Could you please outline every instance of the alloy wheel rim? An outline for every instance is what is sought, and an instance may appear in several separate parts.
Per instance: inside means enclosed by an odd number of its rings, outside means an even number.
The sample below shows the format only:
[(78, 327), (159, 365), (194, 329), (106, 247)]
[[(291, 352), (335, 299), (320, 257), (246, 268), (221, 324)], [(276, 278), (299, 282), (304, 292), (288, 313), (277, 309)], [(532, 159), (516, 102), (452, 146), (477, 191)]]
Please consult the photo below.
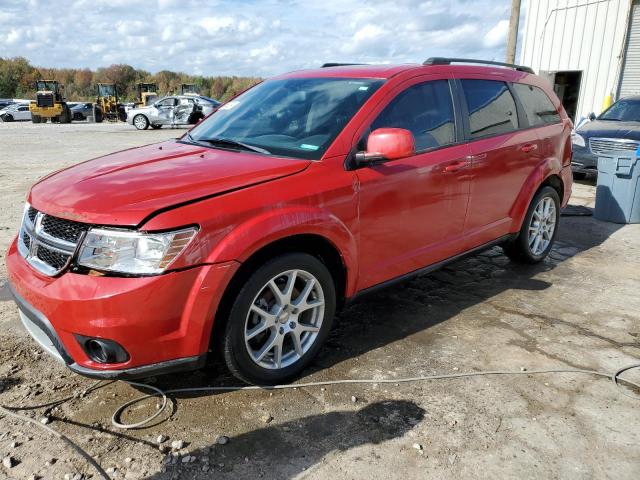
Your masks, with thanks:
[(275, 276), (264, 285), (254, 299), (247, 315), (244, 328), (245, 345), (252, 361), (261, 367), (273, 370), (285, 368), (294, 364), (312, 347), (318, 337), (324, 316), (324, 294), (320, 283), (315, 276), (304, 270), (295, 269), (283, 272)]
[(554, 235), (556, 223), (556, 208), (555, 203), (551, 197), (545, 197), (535, 206), (528, 231), (528, 242), (529, 248), (533, 255), (541, 255), (548, 247)]
[(139, 116), (135, 118), (135, 123), (138, 128), (144, 128), (146, 122), (145, 121), (143, 117)]

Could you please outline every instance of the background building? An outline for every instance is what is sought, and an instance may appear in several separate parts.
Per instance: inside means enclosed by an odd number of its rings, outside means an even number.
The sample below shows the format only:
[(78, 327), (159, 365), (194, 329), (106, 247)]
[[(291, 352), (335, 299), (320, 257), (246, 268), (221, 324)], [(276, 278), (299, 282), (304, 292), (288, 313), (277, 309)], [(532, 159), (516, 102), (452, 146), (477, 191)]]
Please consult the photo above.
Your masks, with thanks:
[(608, 101), (635, 94), (640, 94), (640, 0), (528, 0), (526, 4), (526, 14), (520, 63), (532, 67), (537, 73), (548, 77), (570, 116), (575, 120), (585, 117), (591, 112), (600, 113)]

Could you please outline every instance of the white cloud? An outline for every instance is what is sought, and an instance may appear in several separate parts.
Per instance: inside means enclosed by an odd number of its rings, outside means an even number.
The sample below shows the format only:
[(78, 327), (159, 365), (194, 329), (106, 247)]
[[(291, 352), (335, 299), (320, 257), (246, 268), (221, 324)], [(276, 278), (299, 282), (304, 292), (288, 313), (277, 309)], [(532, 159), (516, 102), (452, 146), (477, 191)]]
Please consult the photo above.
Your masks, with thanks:
[[(510, 2), (506, 0), (460, 0), (456, 3), (437, 0), (243, 0), (164, 0), (137, 2), (126, 0), (88, 0), (48, 1), (0, 0), (0, 56), (24, 56), (37, 66), (98, 68), (113, 63), (125, 63), (151, 71), (166, 69), (211, 75), (253, 75), (268, 76), (296, 69), (314, 67), (326, 61), (353, 61), (375, 63), (395, 63), (420, 62), (430, 56), (462, 56), (501, 60), (503, 56)], [(58, 11), (65, 17), (63, 23), (58, 15), (42, 16), (42, 11)]]
[(488, 48), (494, 48), (500, 45), (505, 43), (507, 36), (509, 25), (509, 20), (500, 20), (497, 24), (486, 33), (483, 39), (483, 45)]

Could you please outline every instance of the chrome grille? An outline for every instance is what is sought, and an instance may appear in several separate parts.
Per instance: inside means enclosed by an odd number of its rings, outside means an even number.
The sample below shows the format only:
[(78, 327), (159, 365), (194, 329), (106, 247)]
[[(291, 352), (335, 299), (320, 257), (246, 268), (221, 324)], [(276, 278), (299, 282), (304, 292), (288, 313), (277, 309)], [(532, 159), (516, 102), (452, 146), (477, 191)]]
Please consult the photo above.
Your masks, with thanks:
[(85, 225), (80, 223), (61, 219), (50, 216), (44, 216), (42, 222), (42, 228), (45, 233), (53, 237), (62, 239), (68, 242), (76, 243), (84, 231), (85, 229)]
[(634, 140), (610, 138), (590, 138), (589, 141), (590, 150), (595, 155), (605, 155), (620, 151), (628, 152), (629, 151), (636, 151), (640, 143)]
[(47, 215), (29, 206), (25, 211), (18, 241), (18, 250), (31, 266), (42, 273), (49, 276), (57, 275), (69, 265), (78, 245), (81, 241), (88, 227), (84, 224)]

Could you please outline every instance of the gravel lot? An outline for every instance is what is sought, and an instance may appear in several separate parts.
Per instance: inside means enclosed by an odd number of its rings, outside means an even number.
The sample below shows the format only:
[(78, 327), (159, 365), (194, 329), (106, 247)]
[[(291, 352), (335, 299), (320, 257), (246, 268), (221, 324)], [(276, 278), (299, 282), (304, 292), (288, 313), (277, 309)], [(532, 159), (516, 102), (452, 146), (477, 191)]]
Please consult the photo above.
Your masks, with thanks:
[[(111, 426), (110, 417), (117, 406), (141, 393), (123, 382), (104, 384), (100, 389), (54, 408), (26, 411), (27, 416), (51, 419), (50, 426), (82, 444), (114, 478), (295, 478), (299, 479), (474, 478), (600, 478), (637, 479), (640, 468), (640, 403), (620, 394), (608, 379), (573, 374), (539, 375), (523, 374), (413, 383), (318, 387), (279, 391), (233, 392), (175, 397), (171, 409), (149, 428), (124, 431)], [(452, 265), (436, 273), (389, 289), (343, 311), (324, 351), (301, 381), (353, 378), (397, 378), (427, 374), (504, 369), (515, 371), (562, 367), (610, 371), (640, 360), (640, 225), (622, 226), (599, 222), (590, 217), (563, 217), (560, 238), (551, 256), (542, 266), (515, 266), (496, 248)], [(5, 250), (16, 231), (28, 186), (45, 173), (100, 155), (181, 135), (181, 130), (136, 131), (129, 125), (95, 124), (50, 125), (0, 124), (0, 249)], [(7, 405), (38, 405), (78, 392), (94, 382), (72, 374), (42, 353), (21, 327), (6, 285), (5, 259), (0, 260), (0, 403)], [(14, 419), (0, 420), (0, 478), (98, 478), (94, 469), (59, 440)], [(205, 370), (182, 376), (155, 379), (162, 388), (237, 384), (215, 361)], [(593, 206), (594, 184), (576, 184), (571, 204)], [(155, 411), (156, 401), (136, 405), (124, 418), (131, 421)], [(182, 440), (172, 455), (157, 447), (160, 434), (168, 438), (163, 445)], [(637, 370), (626, 377), (640, 382)], [(228, 437), (226, 445), (217, 442), (220, 435)]]

